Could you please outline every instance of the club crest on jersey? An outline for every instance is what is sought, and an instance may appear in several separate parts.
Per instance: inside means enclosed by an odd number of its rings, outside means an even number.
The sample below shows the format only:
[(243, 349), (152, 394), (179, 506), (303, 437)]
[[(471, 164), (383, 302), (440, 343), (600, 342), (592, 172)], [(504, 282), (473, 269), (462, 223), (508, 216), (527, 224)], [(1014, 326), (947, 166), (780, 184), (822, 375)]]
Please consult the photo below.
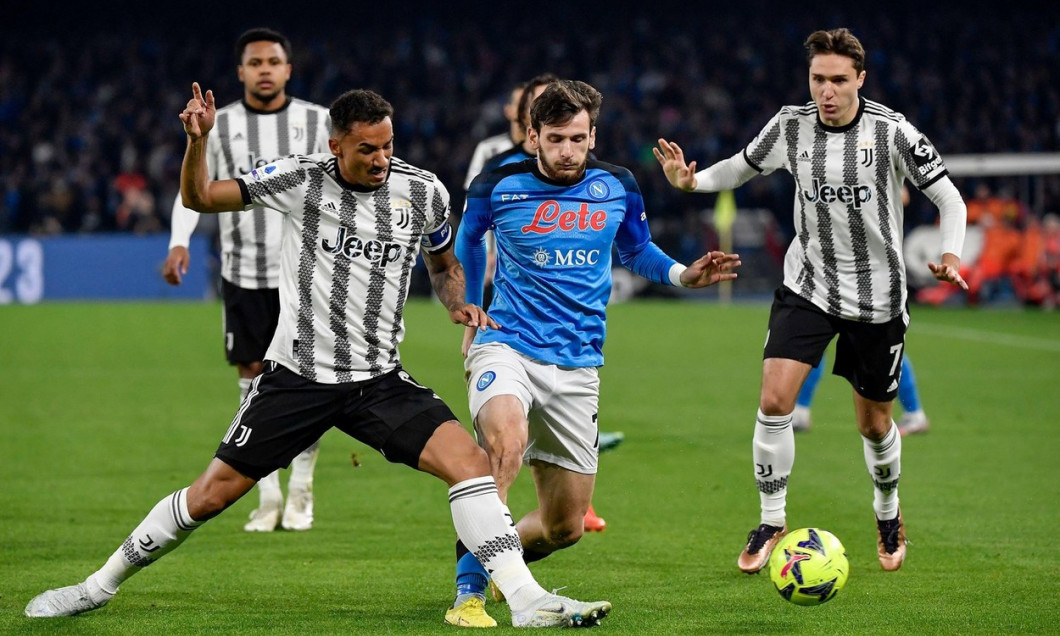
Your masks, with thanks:
[(491, 385), (496, 378), (495, 372), (491, 371), (485, 371), (479, 378), (476, 384), (476, 389), (479, 391), (483, 391)]
[(872, 199), (871, 187), (859, 184), (835, 186), (825, 183), (820, 178), (814, 178), (812, 182), (812, 191), (803, 190), (802, 195), (810, 202), (820, 202), (828, 204), (838, 201), (844, 204), (852, 205), (853, 209), (861, 209), (862, 205)]
[(530, 224), (522, 226), (521, 232), (525, 234), (548, 234), (556, 230), (567, 231), (577, 230), (582, 231), (588, 230), (601, 231), (606, 227), (607, 211), (600, 209), (591, 211), (587, 203), (582, 201), (578, 210), (562, 210), (559, 201), (549, 200), (541, 203), (538, 207)]
[(863, 140), (858, 143), (858, 149), (859, 163), (864, 166), (867, 167), (871, 166), (874, 160), (875, 140)]
[(602, 180), (596, 179), (589, 183), (587, 187), (587, 192), (592, 199), (599, 200), (603, 200), (607, 198), (610, 193), (609, 187)]
[(404, 200), (396, 200), (391, 203), (392, 212), (396, 220), (396, 226), (403, 229), (409, 227), (411, 222), (413, 207), (410, 201)]
[(375, 239), (364, 241), (345, 226), (340, 226), (334, 239), (330, 242), (327, 238), (321, 239), (321, 246), (326, 252), (352, 260), (356, 258), (361, 258), (380, 267), (385, 267), (401, 258), (403, 251), (401, 244), (389, 241), (382, 241)]

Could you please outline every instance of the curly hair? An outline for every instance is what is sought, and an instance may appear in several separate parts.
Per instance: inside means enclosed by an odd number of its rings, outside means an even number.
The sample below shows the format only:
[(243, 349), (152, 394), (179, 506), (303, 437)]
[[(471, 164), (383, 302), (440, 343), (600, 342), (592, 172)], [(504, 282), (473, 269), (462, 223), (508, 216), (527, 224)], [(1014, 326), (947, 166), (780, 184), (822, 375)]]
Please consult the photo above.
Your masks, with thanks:
[(393, 106), (380, 95), (370, 90), (362, 89), (349, 90), (337, 98), (330, 106), (330, 115), (332, 122), (332, 130), (335, 134), (348, 132), (355, 123), (375, 124), (393, 115)]

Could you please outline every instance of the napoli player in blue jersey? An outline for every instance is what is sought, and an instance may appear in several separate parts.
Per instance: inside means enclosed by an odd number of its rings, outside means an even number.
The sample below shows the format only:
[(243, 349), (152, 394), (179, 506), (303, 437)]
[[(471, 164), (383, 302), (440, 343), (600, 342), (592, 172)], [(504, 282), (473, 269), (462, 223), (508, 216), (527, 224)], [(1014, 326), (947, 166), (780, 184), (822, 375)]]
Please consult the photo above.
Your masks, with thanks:
[[(535, 99), (540, 96), (548, 85), (558, 80), (557, 76), (551, 73), (542, 73), (523, 83), (523, 90), (516, 105), (516, 118), (522, 128), (523, 134), (519, 142), (512, 147), (488, 159), (479, 174), (484, 174), (506, 165), (536, 158), (536, 149), (531, 146), (525, 133), (531, 128), (530, 115), (530, 108)], [(486, 233), (487, 263), (484, 278), (485, 284), (481, 307), (488, 308), (492, 298), (493, 277), (496, 265), (496, 250), (491, 231)], [(624, 440), (624, 433), (615, 431), (600, 431), (598, 435), (598, 449), (600, 453), (617, 448)], [(588, 532), (602, 532), (606, 527), (606, 521), (596, 513), (590, 501), (583, 522), (583, 529)]]
[[(602, 365), (606, 307), (611, 287), (612, 246), (616, 246), (622, 264), (655, 283), (697, 288), (735, 278), (740, 257), (715, 251), (701, 257), (686, 268), (665, 254), (651, 240), (642, 197), (633, 175), (627, 169), (590, 159), (602, 96), (585, 82), (562, 80), (551, 83), (532, 104), (529, 140), (537, 159), (509, 165), (479, 176), (470, 187), (456, 248), (467, 275), (467, 302), (481, 298), (486, 256), (483, 234), (492, 229), (496, 240), (497, 260), (491, 315), (501, 327), (487, 332), (468, 328), (464, 341), (470, 408), (480, 443), (484, 444), (503, 501), (523, 462), (530, 466), (539, 505), (516, 523), (527, 563), (578, 542), (594, 487), (598, 456), (597, 423), (599, 384), (597, 368)], [(457, 598), (446, 618), (451, 624), (481, 625), (487, 574), (469, 552), (458, 559)]]

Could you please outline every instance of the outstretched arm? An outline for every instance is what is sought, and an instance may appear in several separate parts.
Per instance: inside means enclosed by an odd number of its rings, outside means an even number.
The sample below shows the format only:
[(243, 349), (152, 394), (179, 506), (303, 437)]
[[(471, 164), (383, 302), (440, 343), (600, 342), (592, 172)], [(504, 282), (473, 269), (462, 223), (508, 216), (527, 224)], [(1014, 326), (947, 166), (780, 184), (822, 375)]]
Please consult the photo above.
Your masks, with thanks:
[(686, 164), (683, 152), (677, 144), (663, 139), (658, 139), (659, 146), (653, 149), (653, 153), (663, 168), (669, 182), (675, 187), (684, 191), (711, 192), (734, 189), (761, 173), (761, 169), (751, 165), (742, 152), (738, 153), (727, 159), (718, 162), (703, 170), (696, 172), (696, 161)]
[(696, 162), (692, 160), (691, 164), (686, 164), (683, 151), (676, 142), (669, 142), (661, 137), (658, 141), (658, 147), (653, 149), (653, 154), (660, 163), (669, 182), (676, 188), (689, 192), (693, 191), (696, 187), (697, 183), (695, 175)]
[(203, 95), (198, 83), (193, 83), (193, 96), (184, 110), (179, 116), (183, 124), (188, 140), (181, 170), (181, 195), (184, 206), (199, 212), (211, 212), (237, 211), (244, 209), (244, 202), (240, 188), (235, 180), (209, 181), (207, 162), (207, 136), (214, 124), (216, 112), (214, 96), (210, 89)]
[(690, 264), (680, 275), (680, 282), (682, 286), (689, 288), (699, 288), (708, 286), (719, 282), (733, 280), (738, 276), (733, 270), (742, 264), (738, 254), (729, 254), (719, 251), (711, 251)]
[(948, 177), (944, 176), (922, 191), (938, 207), (940, 215), (940, 226), (942, 237), (940, 264), (929, 262), (928, 267), (937, 280), (954, 284), (965, 290), (969, 287), (960, 274), (960, 254), (962, 250), (966, 231), (967, 209), (960, 192)]
[(479, 306), (465, 302), (465, 280), (462, 266), (450, 248), (442, 252), (433, 254), (425, 252), (423, 254), (434, 291), (441, 302), (446, 308), (453, 322), (474, 328), (499, 328), (498, 324)]

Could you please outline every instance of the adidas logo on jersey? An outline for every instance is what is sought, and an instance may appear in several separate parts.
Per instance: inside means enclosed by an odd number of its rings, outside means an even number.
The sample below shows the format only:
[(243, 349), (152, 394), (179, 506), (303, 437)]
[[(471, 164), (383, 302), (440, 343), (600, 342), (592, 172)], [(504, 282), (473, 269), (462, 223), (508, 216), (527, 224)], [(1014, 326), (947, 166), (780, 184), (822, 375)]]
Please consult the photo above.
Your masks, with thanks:
[(321, 209), (324, 210), (337, 211), (337, 207), (334, 203), (330, 201), (321, 206)]
[(807, 150), (803, 150), (797, 157), (797, 161), (810, 161), (810, 156), (808, 151)]

